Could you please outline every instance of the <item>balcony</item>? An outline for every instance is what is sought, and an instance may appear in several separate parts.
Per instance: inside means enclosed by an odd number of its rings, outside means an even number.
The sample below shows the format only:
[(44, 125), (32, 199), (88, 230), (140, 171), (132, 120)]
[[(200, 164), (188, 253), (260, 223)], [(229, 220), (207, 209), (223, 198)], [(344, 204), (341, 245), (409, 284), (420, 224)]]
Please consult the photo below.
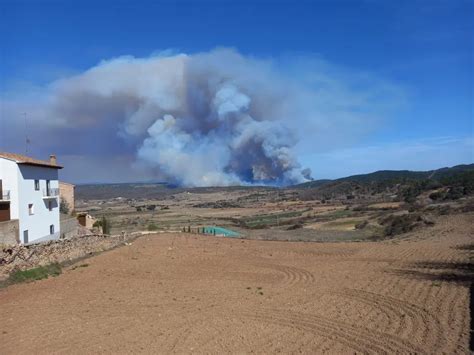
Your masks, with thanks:
[(8, 190), (3, 190), (0, 194), (0, 202), (9, 202), (10, 200), (10, 191)]
[(58, 197), (59, 195), (59, 188), (50, 188), (48, 189), (43, 189), (43, 199), (53, 199)]

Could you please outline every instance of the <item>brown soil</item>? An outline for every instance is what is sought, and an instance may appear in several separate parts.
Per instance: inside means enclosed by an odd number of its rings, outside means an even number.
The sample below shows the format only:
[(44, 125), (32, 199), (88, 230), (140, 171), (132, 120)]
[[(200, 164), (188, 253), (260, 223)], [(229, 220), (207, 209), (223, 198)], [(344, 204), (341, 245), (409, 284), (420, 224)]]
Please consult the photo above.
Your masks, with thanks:
[(297, 243), (230, 239), (179, 234), (164, 234), (142, 237), (131, 244), (86, 260), (88, 267), (69, 268), (58, 277), (27, 284), (16, 285), (0, 290), (0, 352), (4, 354), (33, 353), (171, 353), (227, 353), (232, 352), (283, 353), (469, 353), (469, 264), (473, 240), (472, 214), (440, 217), (435, 226), (392, 241), (365, 243)]

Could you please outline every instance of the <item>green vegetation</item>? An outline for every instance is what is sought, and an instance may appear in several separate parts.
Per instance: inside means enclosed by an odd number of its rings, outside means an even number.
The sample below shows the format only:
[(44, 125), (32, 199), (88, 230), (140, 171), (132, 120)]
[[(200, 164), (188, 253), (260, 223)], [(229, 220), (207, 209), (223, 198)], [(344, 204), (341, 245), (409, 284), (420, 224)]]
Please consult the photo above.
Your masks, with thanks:
[(310, 200), (314, 199), (327, 200), (335, 198), (349, 200), (353, 200), (360, 196), (374, 195), (381, 193), (389, 194), (398, 196), (400, 200), (409, 203), (414, 203), (419, 195), (425, 191), (441, 188), (446, 190), (441, 194), (432, 195), (435, 199), (450, 200), (454, 200), (470, 194), (474, 193), (474, 164), (469, 165), (459, 165), (454, 167), (422, 172), (412, 171), (378, 171), (370, 174), (358, 175), (348, 177), (335, 180), (310, 182), (295, 186), (299, 191), (299, 197), (303, 200)]
[(355, 220), (351, 220), (343, 219), (342, 220), (336, 219), (337, 220), (330, 221), (324, 224), (324, 226), (329, 227), (340, 229), (345, 229), (353, 227), (355, 228), (355, 224), (359, 221)]
[(416, 199), (422, 192), (437, 189), (439, 190), (430, 194), (429, 197), (433, 200), (437, 201), (444, 200), (456, 200), (466, 195), (474, 193), (474, 170), (466, 171), (450, 174), (439, 179), (440, 180), (428, 179), (408, 182), (402, 190), (401, 195), (406, 203), (414, 203)]
[(158, 230), (158, 228), (154, 223), (150, 223), (147, 228), (149, 232), (150, 231), (154, 231)]
[(363, 229), (367, 226), (369, 222), (366, 220), (364, 220), (356, 224), (355, 225), (355, 229), (359, 229), (357, 230)]
[(27, 281), (31, 281), (45, 279), (50, 276), (54, 277), (60, 275), (62, 271), (61, 267), (58, 263), (54, 263), (48, 265), (26, 270), (21, 271), (21, 270), (13, 272), (10, 276), (9, 281), (12, 283), (18, 283)]
[(390, 215), (384, 218), (380, 221), (382, 226), (384, 226), (383, 236), (388, 237), (392, 237), (396, 235), (406, 233), (411, 231), (417, 227), (425, 225), (433, 225), (434, 221), (427, 217), (419, 213), (409, 213), (401, 215)]
[(353, 211), (349, 210), (336, 210), (336, 211), (325, 214), (324, 215), (325, 218), (334, 219), (338, 219), (340, 218), (351, 217), (349, 216), (353, 215)]
[(419, 215), (415, 214), (404, 214), (406, 215), (394, 216), (390, 216), (383, 220), (381, 224), (385, 226), (384, 235), (387, 236), (394, 236), (399, 234), (406, 233), (414, 229), (416, 222), (421, 221)]
[(102, 228), (102, 233), (105, 234), (110, 234), (111, 225), (109, 221), (107, 220), (105, 216), (104, 215), (101, 219), (101, 220), (96, 221), (92, 226), (97, 228), (100, 227)]
[(301, 217), (303, 213), (310, 211), (312, 209), (305, 209), (305, 210), (286, 212), (267, 214), (257, 215), (241, 219), (237, 222), (241, 225), (241, 227), (253, 229), (261, 229), (279, 225), (292, 224), (295, 222), (294, 218)]
[(60, 207), (60, 213), (65, 214), (69, 214), (70, 212), (70, 207), (67, 201), (62, 198), (60, 200), (60, 204), (59, 209)]

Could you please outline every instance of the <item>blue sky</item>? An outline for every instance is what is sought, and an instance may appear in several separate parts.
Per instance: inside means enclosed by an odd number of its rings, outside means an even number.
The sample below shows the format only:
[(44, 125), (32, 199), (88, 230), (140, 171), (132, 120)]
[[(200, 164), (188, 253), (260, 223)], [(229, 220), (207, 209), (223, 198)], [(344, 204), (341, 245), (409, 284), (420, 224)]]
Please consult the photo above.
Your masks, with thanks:
[[(344, 144), (312, 151), (311, 146), (297, 151), (302, 164), (311, 168), (315, 178), (330, 178), (382, 169), (427, 169), (474, 161), (473, 142), (473, 58), (474, 2), (453, 0), (413, 1), (341, 1), (79, 1), (20, 1), (0, 0), (0, 92), (6, 101), (11, 92), (20, 93), (64, 77), (80, 73), (96, 65), (103, 60), (125, 55), (146, 57), (163, 50), (188, 53), (206, 52), (217, 47), (232, 47), (245, 56), (270, 59), (283, 66), (286, 58), (313, 57), (320, 58), (343, 74), (366, 75), (394, 86), (403, 93), (403, 100), (397, 101), (379, 124)], [(19, 150), (7, 143), (5, 136), (0, 135), (0, 150)], [(69, 180), (84, 181), (70, 173)], [(403, 146), (405, 152), (397, 154), (397, 146)], [(97, 179), (111, 179), (101, 175)], [(3, 111), (1, 120), (7, 120)]]

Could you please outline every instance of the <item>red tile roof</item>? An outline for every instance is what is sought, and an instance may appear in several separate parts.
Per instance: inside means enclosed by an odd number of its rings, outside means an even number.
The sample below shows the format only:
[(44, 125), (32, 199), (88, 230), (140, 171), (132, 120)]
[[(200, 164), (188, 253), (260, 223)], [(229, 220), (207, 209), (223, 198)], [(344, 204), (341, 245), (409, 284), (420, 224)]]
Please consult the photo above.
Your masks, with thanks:
[(53, 168), (60, 169), (64, 168), (63, 167), (56, 164), (53, 164), (49, 161), (45, 161), (36, 159), (22, 155), (13, 153), (1, 152), (0, 153), (0, 158), (4, 158), (16, 162), (17, 164), (28, 165), (32, 165)]

